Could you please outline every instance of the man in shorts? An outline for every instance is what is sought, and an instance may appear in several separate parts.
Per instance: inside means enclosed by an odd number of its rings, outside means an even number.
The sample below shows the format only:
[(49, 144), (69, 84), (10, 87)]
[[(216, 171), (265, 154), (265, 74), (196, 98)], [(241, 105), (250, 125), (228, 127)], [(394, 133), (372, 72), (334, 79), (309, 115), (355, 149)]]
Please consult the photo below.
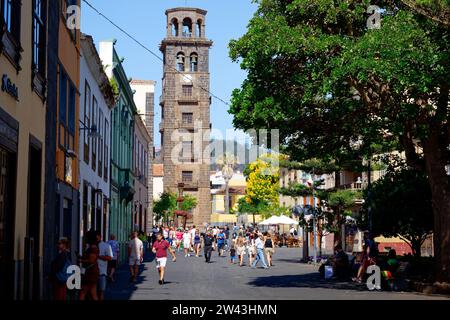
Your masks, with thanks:
[(131, 275), (130, 282), (136, 282), (136, 280), (139, 270), (139, 266), (142, 264), (144, 256), (143, 246), (143, 242), (138, 238), (138, 234), (137, 232), (133, 232), (128, 247), (128, 252), (130, 271)]
[(161, 233), (160, 232), (157, 236), (157, 241), (153, 244), (153, 248), (152, 250), (155, 255), (156, 255), (156, 260), (155, 258), (157, 268), (159, 272), (160, 277), (159, 282), (160, 285), (163, 285), (164, 283), (165, 270), (167, 262), (167, 251), (168, 249), (173, 258), (172, 262), (176, 262), (176, 260), (175, 251), (171, 248), (170, 244), (166, 241)]

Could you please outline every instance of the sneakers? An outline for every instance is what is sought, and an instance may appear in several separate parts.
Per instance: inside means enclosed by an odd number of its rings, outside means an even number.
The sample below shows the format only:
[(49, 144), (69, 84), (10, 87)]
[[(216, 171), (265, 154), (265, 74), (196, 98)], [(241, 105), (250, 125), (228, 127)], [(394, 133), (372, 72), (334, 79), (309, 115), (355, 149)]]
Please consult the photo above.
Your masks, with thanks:
[(163, 285), (164, 284), (164, 280), (159, 280), (159, 285)]

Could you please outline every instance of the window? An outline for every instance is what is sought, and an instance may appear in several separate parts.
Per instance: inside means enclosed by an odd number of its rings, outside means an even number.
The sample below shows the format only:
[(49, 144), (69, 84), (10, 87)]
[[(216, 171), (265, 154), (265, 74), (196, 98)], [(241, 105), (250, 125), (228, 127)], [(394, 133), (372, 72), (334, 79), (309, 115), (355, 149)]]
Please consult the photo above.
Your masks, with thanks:
[(105, 138), (104, 147), (104, 181), (107, 182), (108, 182), (108, 175), (109, 155), (109, 142), (110, 136), (109, 123), (107, 119), (105, 119), (104, 134), (104, 140)]
[[(21, 11), (21, 0), (0, 0), (1, 2), (0, 36), (0, 41), (3, 42), (4, 50), (3, 51), (13, 64), (15, 65), (16, 69), (20, 70), (19, 63), (21, 59), (20, 50), (21, 52), (20, 39)], [(6, 35), (4, 38), (4, 34)]]
[(45, 78), (46, 50), (46, 0), (34, 0), (33, 3), (33, 69), (36, 74), (40, 75), (43, 79)]
[(182, 144), (182, 160), (184, 160), (180, 162), (194, 162), (194, 154), (193, 141), (183, 141)]
[(59, 137), (59, 142), (60, 146), (65, 147), (66, 147), (66, 135), (67, 101), (67, 77), (65, 73), (61, 70), (60, 74), (59, 91), (59, 120), (60, 124)]
[(183, 37), (187, 37), (188, 38), (192, 37), (192, 20), (189, 18), (185, 18), (183, 21)]
[[(97, 100), (95, 96), (93, 96), (92, 111), (92, 115), (91, 120), (92, 118), (92, 124), (91, 128), (98, 130), (97, 124), (98, 118), (97, 120), (98, 104)], [(92, 169), (95, 173), (97, 166), (97, 139), (93, 137), (92, 142)]]
[(61, 65), (59, 67), (60, 71), (59, 78), (59, 145), (66, 150), (75, 150), (75, 134), (76, 128), (75, 124), (76, 118), (76, 88), (66, 74)]
[(171, 33), (173, 37), (178, 37), (179, 33), (179, 28), (178, 21), (175, 17), (173, 20), (172, 18), (171, 27)]
[(88, 225), (88, 200), (89, 194), (88, 185), (86, 181), (84, 181), (83, 186), (83, 191), (82, 214), (83, 215), (82, 222), (83, 237), (85, 237), (88, 231), (89, 226)]
[(177, 71), (182, 72), (186, 71), (185, 70), (185, 55), (182, 53), (178, 53), (177, 56)]
[(193, 123), (193, 113), (183, 113), (182, 116), (182, 124), (184, 125), (188, 125)]
[(104, 116), (102, 110), (99, 110), (99, 115), (98, 128), (99, 138), (98, 161), (98, 173), (99, 177), (102, 177), (103, 173), (103, 163), (104, 157), (103, 159), (104, 146), (103, 148), (104, 140), (104, 131), (103, 133)]
[(192, 53), (190, 57), (190, 71), (193, 72), (197, 72), (198, 70), (198, 55), (196, 53)]
[(193, 91), (193, 86), (191, 85), (183, 85), (182, 88), (182, 92), (184, 97), (192, 97)]
[(182, 182), (185, 183), (192, 183), (193, 181), (193, 172), (191, 171), (183, 171), (182, 174)]
[(91, 90), (89, 85), (87, 81), (85, 83), (84, 110), (84, 126), (83, 131), (84, 145), (84, 160), (86, 164), (89, 164), (90, 152), (90, 144), (89, 131), (90, 125), (91, 103)]
[(198, 20), (196, 26), (196, 33), (198, 38), (202, 37), (202, 20)]

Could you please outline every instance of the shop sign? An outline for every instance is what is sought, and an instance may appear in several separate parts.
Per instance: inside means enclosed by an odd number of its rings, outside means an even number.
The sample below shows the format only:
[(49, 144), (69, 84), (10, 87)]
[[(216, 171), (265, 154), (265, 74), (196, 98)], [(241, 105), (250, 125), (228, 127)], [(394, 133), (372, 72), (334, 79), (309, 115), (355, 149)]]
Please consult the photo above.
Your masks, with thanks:
[(2, 91), (7, 93), (8, 94), (16, 100), (19, 100), (19, 92), (18, 87), (14, 84), (12, 83), (11, 79), (9, 79), (8, 75), (4, 74), (2, 78), (2, 82), (1, 89)]

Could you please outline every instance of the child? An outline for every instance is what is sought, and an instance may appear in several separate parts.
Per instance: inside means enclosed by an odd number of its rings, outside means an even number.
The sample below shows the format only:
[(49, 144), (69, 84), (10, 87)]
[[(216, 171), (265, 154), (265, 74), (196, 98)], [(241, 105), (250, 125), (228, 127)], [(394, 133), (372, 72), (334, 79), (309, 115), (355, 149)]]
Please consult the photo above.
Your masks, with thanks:
[(234, 243), (231, 247), (230, 252), (230, 262), (231, 264), (235, 264), (236, 258), (236, 249)]

